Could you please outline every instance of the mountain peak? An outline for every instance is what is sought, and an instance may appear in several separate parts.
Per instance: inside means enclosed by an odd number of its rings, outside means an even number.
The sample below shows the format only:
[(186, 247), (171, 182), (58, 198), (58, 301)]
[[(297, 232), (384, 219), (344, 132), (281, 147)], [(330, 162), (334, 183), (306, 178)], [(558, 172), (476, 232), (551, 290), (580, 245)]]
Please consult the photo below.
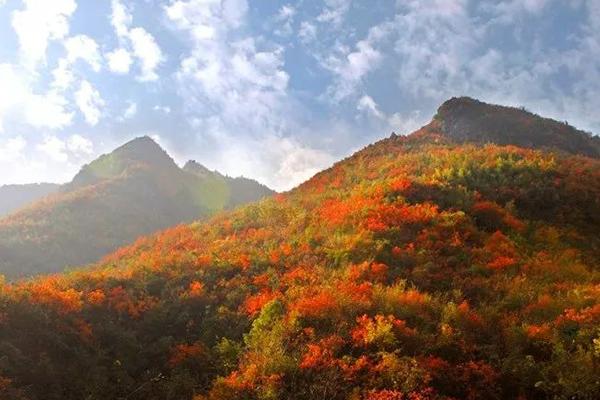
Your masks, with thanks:
[(167, 160), (174, 161), (167, 153), (157, 142), (148, 136), (140, 136), (142, 137), (137, 137), (126, 143), (112, 152), (111, 154), (116, 154), (122, 157), (124, 157), (131, 161), (138, 161), (152, 163), (159, 161), (163, 162)]
[(118, 176), (133, 167), (143, 166), (161, 169), (167, 169), (178, 168), (174, 161), (162, 147), (158, 143), (148, 136), (142, 136), (133, 139), (116, 149), (112, 152), (101, 156), (87, 165), (85, 165), (75, 177), (71, 183), (66, 186), (67, 190), (97, 183), (103, 180), (112, 178)]
[(198, 176), (204, 177), (216, 174), (219, 174), (216, 172), (214, 172), (210, 170), (203, 165), (194, 160), (190, 160), (184, 165), (183, 170), (187, 172), (192, 173)]
[(510, 107), (490, 104), (468, 97), (454, 97), (443, 103), (439, 108), (431, 124), (452, 140), (459, 142), (494, 143), (502, 145), (513, 145), (530, 148), (553, 149), (575, 154), (579, 154), (591, 157), (600, 158), (600, 138), (591, 136), (591, 134), (578, 130), (567, 123), (545, 118), (530, 112), (523, 108)]

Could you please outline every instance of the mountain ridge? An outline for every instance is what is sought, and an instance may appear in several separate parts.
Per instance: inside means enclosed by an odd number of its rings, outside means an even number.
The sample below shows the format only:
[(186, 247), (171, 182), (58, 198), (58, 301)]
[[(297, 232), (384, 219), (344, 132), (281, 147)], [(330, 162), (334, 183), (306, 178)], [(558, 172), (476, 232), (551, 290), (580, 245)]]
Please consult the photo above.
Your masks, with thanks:
[(0, 186), (0, 218), (25, 206), (30, 203), (40, 199), (59, 190), (60, 185), (51, 183), (33, 183), (31, 184), (18, 184), (4, 185)]
[(515, 145), (526, 148), (553, 149), (596, 158), (600, 158), (600, 138), (589, 133), (577, 129), (568, 124), (534, 114), (522, 108), (510, 107), (490, 104), (468, 97), (454, 97), (443, 103), (438, 109), (430, 125), (446, 136), (457, 142), (494, 143), (501, 145)]
[(457, 143), (431, 124), (407, 136), (393, 136), (363, 148), (294, 189), (191, 224), (181, 225), (141, 238), (107, 256), (90, 268), (0, 286), (0, 383), (0, 393), (19, 400), (111, 398), (206, 400), (268, 399), (405, 400), (596, 398), (600, 391), (598, 353), (600, 314), (600, 159), (559, 151), (475, 142)]
[(270, 195), (274, 192), (255, 181), (249, 180), (241, 182), (224, 177), (216, 172), (203, 176), (194, 174), (179, 167), (175, 162), (155, 141), (148, 137), (140, 137), (130, 141), (84, 166), (72, 181), (58, 188), (57, 192), (44, 199), (35, 202), (0, 220), (0, 272), (10, 278), (39, 273), (58, 272), (68, 266), (86, 264), (140, 236), (181, 223), (203, 218), (213, 213)]

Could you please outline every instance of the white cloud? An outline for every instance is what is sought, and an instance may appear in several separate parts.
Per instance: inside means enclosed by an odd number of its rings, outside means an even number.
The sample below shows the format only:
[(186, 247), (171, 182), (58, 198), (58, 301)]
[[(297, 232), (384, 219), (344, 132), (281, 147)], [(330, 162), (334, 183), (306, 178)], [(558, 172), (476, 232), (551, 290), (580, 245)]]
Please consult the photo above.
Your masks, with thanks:
[(372, 71), (378, 68), (383, 58), (382, 53), (376, 48), (379, 42), (388, 36), (392, 28), (392, 24), (385, 22), (370, 29), (366, 38), (357, 42), (353, 51), (344, 46), (338, 46), (334, 54), (331, 54), (326, 58), (320, 60), (320, 64), (335, 75), (334, 82), (328, 89), (328, 93), (337, 101), (341, 100), (355, 92), (362, 82), (363, 79)]
[(43, 143), (37, 145), (37, 149), (44, 154), (49, 157), (54, 161), (61, 162), (65, 162), (68, 160), (68, 156), (66, 152), (66, 143), (55, 136), (46, 136)]
[(134, 53), (140, 61), (141, 74), (137, 77), (141, 81), (153, 81), (159, 78), (155, 71), (159, 65), (163, 60), (164, 57), (160, 48), (156, 42), (153, 36), (142, 28), (137, 27), (130, 30), (129, 35)]
[(85, 35), (76, 35), (65, 40), (64, 45), (67, 52), (66, 60), (70, 63), (74, 63), (80, 59), (88, 63), (92, 68), (96, 72), (100, 71), (101, 65), (101, 57), (98, 45), (95, 40)]
[(53, 80), (52, 85), (55, 89), (63, 91), (69, 88), (75, 80), (75, 76), (71, 68), (69, 63), (66, 58), (62, 58), (64, 59), (59, 60), (57, 67), (52, 71)]
[(141, 27), (135, 27), (131, 28), (132, 20), (132, 15), (129, 9), (119, 0), (112, 0), (111, 24), (114, 28), (120, 43), (120, 47), (107, 54), (109, 65), (109, 69), (113, 72), (120, 74), (127, 74), (133, 61), (133, 55), (137, 60), (140, 67), (140, 74), (136, 77), (141, 82), (154, 81), (158, 79), (158, 75), (156, 71), (165, 58), (153, 35)]
[(130, 12), (120, 0), (112, 0), (111, 5), (112, 12), (111, 15), (111, 23), (115, 30), (116, 34), (120, 37), (126, 37), (129, 31), (129, 27), (132, 22), (132, 16)]
[(153, 108), (153, 110), (162, 112), (166, 114), (168, 114), (171, 112), (171, 108), (169, 106), (165, 106), (155, 105)]
[(69, 137), (66, 143), (67, 150), (76, 155), (92, 155), (94, 152), (94, 147), (92, 141), (78, 134), (74, 134)]
[(51, 86), (55, 91), (65, 92), (73, 85), (77, 78), (72, 66), (79, 60), (81, 60), (88, 64), (94, 72), (99, 72), (101, 68), (102, 58), (98, 45), (95, 40), (86, 35), (76, 35), (65, 39), (63, 43), (66, 53), (66, 55), (58, 60), (58, 64), (51, 72), (53, 79)]
[(92, 141), (78, 134), (74, 134), (69, 136), (65, 141), (54, 135), (48, 135), (44, 137), (43, 141), (36, 146), (36, 149), (45, 156), (49, 157), (52, 161), (60, 163), (71, 163), (82, 158), (88, 158), (94, 154), (94, 147)]
[(98, 123), (101, 116), (101, 109), (105, 104), (98, 91), (87, 81), (83, 79), (78, 90), (75, 94), (75, 101), (86, 121), (89, 125), (94, 126)]
[(57, 129), (62, 128), (70, 124), (73, 116), (71, 112), (67, 110), (67, 100), (54, 89), (42, 94), (34, 93), (31, 86), (31, 79), (26, 71), (22, 71), (10, 64), (0, 64), (0, 81), (3, 85), (0, 95), (0, 133), (4, 128), (5, 123), (8, 119), (16, 123), (23, 122), (36, 128), (46, 128)]
[(0, 139), (0, 162), (15, 162), (24, 156), (23, 152), (26, 148), (27, 144), (26, 140), (21, 136), (17, 136), (12, 138), (6, 139)]
[(44, 94), (40, 95), (29, 93), (24, 106), (25, 120), (32, 126), (36, 128), (42, 128), (44, 127), (56, 129), (61, 129), (71, 124), (73, 116), (73, 112), (67, 111), (68, 103), (64, 96), (53, 91)]
[(122, 48), (118, 48), (113, 51), (106, 54), (108, 62), (109, 69), (113, 72), (119, 74), (127, 74), (133, 61), (131, 55), (127, 50)]
[(317, 16), (316, 21), (323, 23), (327, 23), (335, 25), (338, 25), (342, 23), (351, 6), (351, 0), (325, 0), (325, 6), (321, 13)]
[(503, 24), (511, 24), (518, 20), (525, 13), (536, 15), (541, 13), (553, 0), (512, 0), (495, 3), (485, 2), (480, 4), (479, 7), (485, 11), (493, 14), (492, 22)]
[(281, 21), (285, 21), (293, 17), (296, 13), (296, 8), (289, 4), (287, 4), (282, 6), (279, 10), (277, 15), (277, 19)]
[(24, 0), (24, 9), (14, 11), (12, 14), (12, 25), (19, 39), (19, 46), (24, 65), (31, 69), (35, 68), (40, 63), (45, 62), (47, 46), (50, 40), (59, 40), (67, 36), (69, 29), (69, 19), (77, 7), (75, 0)]
[(377, 103), (373, 99), (373, 98), (367, 95), (363, 95), (359, 100), (357, 106), (357, 110), (369, 113), (378, 118), (382, 118), (384, 116), (379, 109)]
[(231, 12), (248, 9), (245, 1), (237, 1), (238, 8), (225, 7), (225, 1), (179, 0), (165, 8), (166, 14), (176, 29), (186, 34), (194, 42), (189, 54), (182, 60), (177, 76), (181, 98), (185, 98), (190, 122), (195, 131), (203, 133), (196, 139), (202, 143), (210, 143), (212, 152), (203, 155), (203, 160), (232, 175), (244, 174), (258, 179), (278, 189), (287, 189), (299, 183), (331, 161), (331, 156), (324, 151), (317, 150), (306, 144), (302, 145), (294, 136), (304, 129), (300, 120), (304, 110), (288, 92), (289, 76), (285, 70), (283, 49), (263, 38), (244, 37), (245, 14)]
[(310, 178), (318, 172), (331, 165), (335, 161), (334, 157), (324, 151), (311, 148), (302, 144), (296, 139), (289, 137), (281, 137), (271, 136), (265, 142), (263, 148), (268, 150), (266, 156), (274, 161), (277, 165), (274, 176), (264, 175), (260, 180), (271, 184), (280, 189), (289, 189)]
[(281, 23), (281, 26), (277, 28), (274, 32), (275, 34), (283, 36), (287, 36), (293, 33), (293, 29), (292, 25), (294, 21), (294, 17), (297, 11), (296, 8), (289, 4), (281, 6), (275, 18), (277, 22)]
[(303, 43), (307, 43), (311, 42), (316, 39), (317, 29), (315, 25), (307, 21), (303, 21), (300, 26), (299, 30), (298, 35), (300, 39)]
[(129, 119), (131, 118), (137, 114), (137, 104), (134, 102), (129, 102), (129, 104), (128, 106), (125, 110), (123, 114), (122, 119)]

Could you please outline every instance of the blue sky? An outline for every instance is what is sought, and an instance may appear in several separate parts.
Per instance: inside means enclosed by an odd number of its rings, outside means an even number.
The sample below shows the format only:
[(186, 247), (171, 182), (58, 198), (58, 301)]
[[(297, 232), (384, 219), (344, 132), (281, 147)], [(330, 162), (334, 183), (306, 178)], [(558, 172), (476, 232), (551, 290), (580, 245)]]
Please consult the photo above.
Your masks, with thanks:
[(600, 0), (510, 0), (506, 1), (434, 0), (303, 0), (297, 2), (228, 0), (0, 0), (0, 184), (69, 180), (83, 164), (134, 137), (151, 134), (180, 164), (191, 158), (227, 174), (250, 176), (278, 190), (291, 188), (333, 162), (392, 132), (407, 133), (428, 122), (441, 102), (452, 96), (469, 95), (489, 102), (521, 106), (596, 133), (600, 130)]

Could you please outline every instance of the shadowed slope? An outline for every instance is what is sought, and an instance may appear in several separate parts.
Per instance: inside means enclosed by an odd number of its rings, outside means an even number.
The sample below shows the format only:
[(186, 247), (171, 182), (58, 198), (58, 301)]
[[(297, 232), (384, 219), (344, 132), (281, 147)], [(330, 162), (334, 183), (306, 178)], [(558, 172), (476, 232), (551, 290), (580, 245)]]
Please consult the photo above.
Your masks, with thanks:
[(441, 132), (457, 142), (495, 143), (500, 145), (513, 144), (521, 147), (558, 150), (574, 154), (579, 154), (591, 157), (600, 158), (600, 139), (588, 133), (578, 130), (564, 122), (560, 122), (533, 114), (523, 109), (488, 104), (466, 97), (448, 99), (438, 110), (433, 121)]

